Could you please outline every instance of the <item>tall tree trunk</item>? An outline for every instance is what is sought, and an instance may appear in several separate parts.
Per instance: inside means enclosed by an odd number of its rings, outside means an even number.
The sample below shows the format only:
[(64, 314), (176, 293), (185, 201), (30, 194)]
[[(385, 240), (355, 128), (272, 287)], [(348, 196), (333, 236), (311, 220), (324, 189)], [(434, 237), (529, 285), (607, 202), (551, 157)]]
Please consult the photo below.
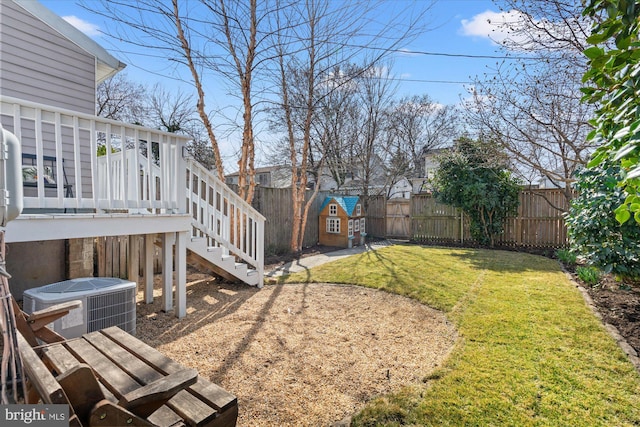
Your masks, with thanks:
[(224, 169), (217, 140), (211, 123), (205, 109), (205, 94), (201, 83), (200, 76), (193, 61), (191, 49), (188, 41), (185, 35), (179, 14), (178, 0), (172, 0), (174, 17), (177, 32), (177, 36), (180, 42), (197, 91), (198, 97), (197, 109), (200, 117), (207, 131), (212, 147), (214, 155), (215, 166), (219, 180), (224, 181)]
[(249, 35), (246, 48), (246, 54), (243, 64), (232, 35), (232, 29), (226, 9), (225, 0), (219, 0), (223, 21), (224, 30), (227, 43), (227, 48), (233, 60), (240, 82), (243, 106), (243, 130), (240, 157), (238, 161), (239, 171), (238, 183), (240, 196), (250, 204), (253, 200), (255, 189), (255, 156), (253, 122), (252, 85), (253, 70), (257, 44), (256, 40), (257, 30), (257, 0), (250, 0), (250, 16)]

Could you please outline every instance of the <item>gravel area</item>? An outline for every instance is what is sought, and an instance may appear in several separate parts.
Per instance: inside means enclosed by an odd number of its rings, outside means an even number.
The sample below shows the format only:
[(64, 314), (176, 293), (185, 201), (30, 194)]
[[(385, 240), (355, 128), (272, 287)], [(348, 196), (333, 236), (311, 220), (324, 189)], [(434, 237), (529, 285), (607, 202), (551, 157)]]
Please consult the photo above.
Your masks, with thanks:
[(138, 303), (137, 337), (188, 367), (195, 368), (204, 376), (237, 396), (240, 410), (238, 426), (328, 426), (354, 413), (373, 397), (398, 389), (404, 385), (418, 384), (445, 361), (457, 337), (455, 329), (442, 313), (407, 298), (361, 287), (330, 284), (265, 285), (263, 289), (220, 282), (203, 273), (190, 271), (188, 277), (186, 318), (179, 320), (170, 313), (160, 311), (160, 276), (156, 277), (155, 299), (153, 304)]

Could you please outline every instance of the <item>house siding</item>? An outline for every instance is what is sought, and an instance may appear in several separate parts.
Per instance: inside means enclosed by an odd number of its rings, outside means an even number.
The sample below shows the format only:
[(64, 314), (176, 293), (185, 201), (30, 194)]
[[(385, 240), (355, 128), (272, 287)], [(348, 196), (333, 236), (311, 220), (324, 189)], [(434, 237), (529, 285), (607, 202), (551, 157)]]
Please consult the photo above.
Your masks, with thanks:
[(0, 94), (90, 114), (95, 114), (95, 57), (86, 52), (48, 26), (12, 1), (1, 1), (0, 6), (2, 21), (0, 28)]
[[(57, 177), (58, 180), (62, 180), (66, 184), (70, 184), (74, 197), (80, 191), (80, 187), (76, 178), (74, 158), (73, 129), (68, 126), (62, 126), (61, 132), (62, 144), (63, 171), (66, 177)], [(80, 150), (82, 194), (85, 197), (92, 197), (92, 181), (90, 147), (86, 144), (80, 146)], [(23, 154), (36, 154), (35, 122), (32, 120), (23, 119), (22, 124), (21, 146)], [(43, 151), (44, 156), (58, 157), (56, 154), (54, 128), (53, 124), (47, 123), (42, 123)], [(0, 121), (3, 127), (11, 132), (14, 132), (14, 123), (8, 116), (0, 116)], [(32, 197), (36, 196), (37, 192), (35, 188), (25, 188), (25, 196)], [(89, 135), (86, 131), (82, 130), (79, 135), (81, 141), (89, 141)], [(56, 190), (48, 189), (52, 194)]]

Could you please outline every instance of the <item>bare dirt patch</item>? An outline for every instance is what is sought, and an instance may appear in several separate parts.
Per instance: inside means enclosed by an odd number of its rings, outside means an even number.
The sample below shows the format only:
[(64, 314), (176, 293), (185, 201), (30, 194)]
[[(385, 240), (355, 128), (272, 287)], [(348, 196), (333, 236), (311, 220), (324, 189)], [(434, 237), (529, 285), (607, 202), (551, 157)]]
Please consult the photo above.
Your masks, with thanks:
[(457, 337), (455, 329), (442, 313), (407, 298), (361, 287), (327, 284), (267, 285), (261, 290), (244, 285), (222, 283), (203, 273), (189, 271), (187, 291), (187, 317), (179, 321), (170, 313), (160, 312), (160, 277), (156, 277), (156, 297), (153, 304), (138, 303), (137, 337), (185, 365), (196, 369), (204, 376), (237, 396), (240, 410), (238, 426), (327, 426), (359, 410), (372, 397), (399, 389), (404, 385), (421, 384), (425, 378), (444, 362)]
[(610, 278), (602, 281), (600, 285), (596, 287), (591, 287), (584, 285), (598, 311), (602, 317), (604, 322), (615, 326), (619, 333), (636, 352), (640, 355), (640, 287), (636, 284), (626, 284), (617, 282)]

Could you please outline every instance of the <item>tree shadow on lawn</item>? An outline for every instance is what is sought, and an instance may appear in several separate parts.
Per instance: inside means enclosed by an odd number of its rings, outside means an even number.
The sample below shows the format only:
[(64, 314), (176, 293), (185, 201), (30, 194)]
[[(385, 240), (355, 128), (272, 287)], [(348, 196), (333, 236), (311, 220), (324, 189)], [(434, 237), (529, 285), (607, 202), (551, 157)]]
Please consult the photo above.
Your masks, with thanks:
[(473, 248), (460, 248), (452, 251), (450, 256), (460, 259), (460, 261), (470, 265), (477, 269), (504, 273), (533, 272), (562, 272), (560, 264), (555, 260), (539, 255), (534, 255), (529, 253), (486, 248), (479, 249)]
[[(401, 243), (393, 246), (400, 247), (420, 247), (426, 249), (442, 250), (447, 252), (450, 256), (458, 259), (464, 264), (469, 264), (478, 270), (489, 270), (499, 272), (547, 272), (562, 271), (557, 261), (546, 257), (525, 252), (513, 251), (502, 249), (453, 247), (445, 246), (434, 246), (411, 243)], [(358, 256), (381, 263), (384, 267), (393, 277), (397, 279), (395, 256), (385, 255), (384, 248), (382, 250), (374, 250), (366, 252)]]
[(360, 257), (368, 260), (372, 260), (377, 263), (381, 264), (389, 273), (392, 279), (399, 280), (400, 279), (397, 273), (396, 264), (392, 256), (385, 256), (385, 252), (378, 249), (376, 250), (370, 250), (358, 255)]

